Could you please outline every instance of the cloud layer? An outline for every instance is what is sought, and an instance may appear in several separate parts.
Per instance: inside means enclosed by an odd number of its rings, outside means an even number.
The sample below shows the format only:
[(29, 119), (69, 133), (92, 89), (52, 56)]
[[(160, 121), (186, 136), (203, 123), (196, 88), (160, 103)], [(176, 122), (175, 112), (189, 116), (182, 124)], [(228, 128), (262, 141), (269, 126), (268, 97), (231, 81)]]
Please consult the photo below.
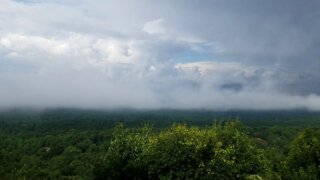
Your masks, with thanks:
[(320, 39), (319, 35), (320, 25), (320, 3), (315, 0), (304, 2), (296, 0), (292, 1), (275, 1), (250, 0), (245, 2), (233, 1), (169, 1), (125, 0), (59, 1), (26, 0), (20, 1), (0, 0), (0, 107), (28, 106), (35, 107), (62, 107), (109, 108), (167, 108), (190, 109), (196, 108), (221, 110), (228, 109), (283, 109), (306, 108), (312, 110), (320, 110), (320, 55), (319, 51)]

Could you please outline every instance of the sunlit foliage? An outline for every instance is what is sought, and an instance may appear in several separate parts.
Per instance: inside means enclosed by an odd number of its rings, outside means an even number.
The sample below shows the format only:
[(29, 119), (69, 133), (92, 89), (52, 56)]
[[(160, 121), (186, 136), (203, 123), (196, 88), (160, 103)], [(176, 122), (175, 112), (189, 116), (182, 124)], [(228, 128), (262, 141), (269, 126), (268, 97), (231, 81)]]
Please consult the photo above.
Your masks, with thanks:
[(255, 175), (263, 175), (267, 171), (266, 163), (261, 152), (256, 147), (253, 142), (247, 135), (242, 132), (240, 123), (236, 122), (226, 123), (226, 126), (216, 125), (210, 127), (201, 129), (194, 127), (189, 127), (185, 125), (177, 124), (158, 133), (153, 132), (150, 127), (146, 127), (138, 129), (128, 129), (118, 126), (106, 156), (106, 169), (101, 177), (121, 179), (126, 178), (134, 178), (179, 179), (197, 179), (201, 178), (208, 179), (228, 179), (232, 178), (243, 179)]

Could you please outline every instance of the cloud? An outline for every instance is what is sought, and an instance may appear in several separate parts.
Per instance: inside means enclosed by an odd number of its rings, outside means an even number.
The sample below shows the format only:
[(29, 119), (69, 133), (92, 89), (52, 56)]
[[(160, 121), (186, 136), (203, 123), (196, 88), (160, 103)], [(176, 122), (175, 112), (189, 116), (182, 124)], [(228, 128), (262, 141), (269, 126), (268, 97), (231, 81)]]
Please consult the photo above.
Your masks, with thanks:
[(26, 106), (45, 107), (61, 107), (118, 108), (127, 107), (132, 108), (231, 109), (282, 109), (305, 108), (312, 110), (320, 110), (320, 74), (319, 49), (320, 39), (318, 35), (320, 14), (318, 10), (320, 3), (312, 0), (307, 2), (295, 1), (249, 1), (245, 3), (236, 1), (166, 1), (152, 2), (143, 0), (138, 2), (132, 0), (126, 1), (119, 0), (97, 1), (20, 1), (0, 0), (0, 101), (0, 107)]
[(144, 24), (143, 28), (142, 30), (150, 34), (164, 34), (166, 30), (164, 26), (164, 20), (162, 19), (155, 19), (157, 20), (150, 21)]

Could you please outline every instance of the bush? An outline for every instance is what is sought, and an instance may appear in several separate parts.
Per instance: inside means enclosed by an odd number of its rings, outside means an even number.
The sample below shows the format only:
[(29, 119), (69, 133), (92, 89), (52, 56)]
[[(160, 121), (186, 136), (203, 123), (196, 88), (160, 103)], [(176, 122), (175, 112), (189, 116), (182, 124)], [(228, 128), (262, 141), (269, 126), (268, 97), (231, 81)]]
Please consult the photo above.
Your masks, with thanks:
[(284, 175), (285, 178), (292, 179), (320, 179), (320, 132), (315, 132), (310, 130), (306, 130), (298, 136), (293, 142), (290, 148), (287, 158), (287, 169)]
[(223, 126), (217, 125), (207, 128), (200, 129), (195, 127), (189, 127), (185, 125), (174, 125), (156, 134), (149, 126), (138, 129), (127, 129), (120, 125), (115, 129), (113, 139), (107, 153), (104, 164), (105, 168), (99, 175), (100, 178), (121, 179), (214, 179), (259, 179), (262, 174), (266, 171), (266, 164), (261, 152), (241, 129), (240, 122), (231, 122)]

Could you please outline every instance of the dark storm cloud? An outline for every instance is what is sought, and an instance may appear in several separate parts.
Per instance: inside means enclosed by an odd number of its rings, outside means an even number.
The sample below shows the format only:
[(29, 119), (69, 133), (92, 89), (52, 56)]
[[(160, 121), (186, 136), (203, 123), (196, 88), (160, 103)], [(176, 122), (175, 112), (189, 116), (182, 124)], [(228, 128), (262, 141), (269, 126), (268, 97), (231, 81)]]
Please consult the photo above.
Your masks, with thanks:
[[(281, 90), (290, 89), (290, 93), (304, 94), (319, 93), (318, 81), (320, 82), (319, 76), (320, 62), (319, 58), (320, 56), (320, 37), (318, 33), (320, 30), (320, 10), (320, 1), (259, 1), (215, 1), (201, 5), (192, 4), (199, 10), (204, 9), (201, 17), (202, 21), (197, 22), (197, 26), (191, 25), (188, 27), (196, 31), (201, 31), (204, 39), (209, 40), (221, 45), (227, 58), (247, 64), (270, 68), (279, 73), (282, 78)], [(293, 76), (298, 76), (306, 72), (312, 76), (307, 80), (302, 80)], [(287, 85), (289, 87), (282, 87)]]
[(221, 85), (221, 89), (224, 90), (229, 90), (237, 92), (241, 91), (243, 89), (243, 85), (240, 83), (227, 83), (229, 84), (225, 84)]

